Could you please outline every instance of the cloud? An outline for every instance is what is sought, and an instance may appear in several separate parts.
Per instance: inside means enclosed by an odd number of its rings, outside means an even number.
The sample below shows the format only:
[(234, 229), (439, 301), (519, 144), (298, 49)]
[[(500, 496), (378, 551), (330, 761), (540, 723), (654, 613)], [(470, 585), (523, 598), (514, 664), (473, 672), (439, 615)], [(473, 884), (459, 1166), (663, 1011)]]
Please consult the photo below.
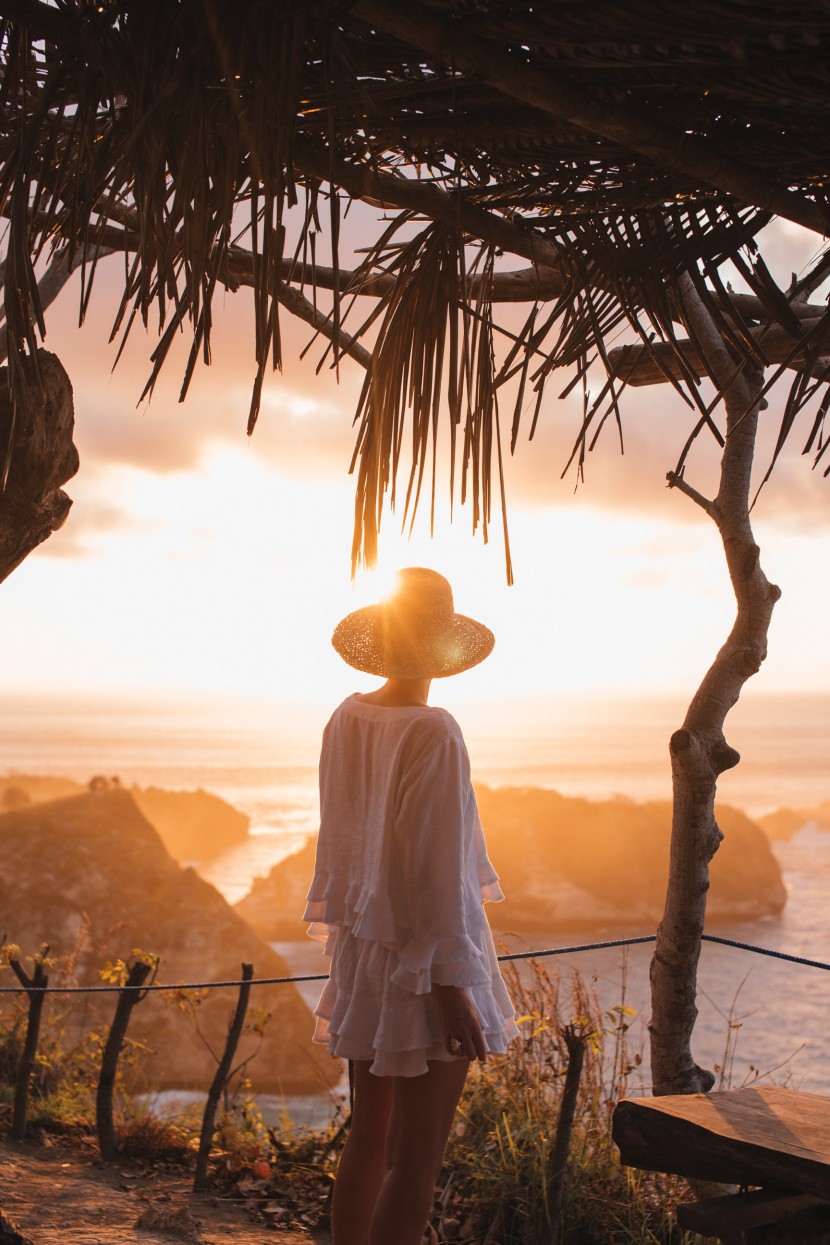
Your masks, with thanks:
[[(135, 327), (116, 367), (116, 344), (107, 344), (119, 290), (117, 269), (102, 267), (96, 279), (96, 297), (82, 329), (76, 325), (77, 278), (70, 282), (48, 314), (47, 348), (56, 353), (68, 371), (74, 389), (76, 438), (84, 470), (100, 471), (112, 464), (127, 465), (159, 474), (197, 470), (207, 451), (217, 444), (244, 446), (248, 441), (246, 428), (256, 370), (251, 294), (244, 290), (216, 301), (210, 366), (198, 363), (185, 402), (178, 401), (190, 343), (184, 332), (171, 349), (151, 397), (137, 406), (152, 368), (150, 357), (157, 343), (156, 333)], [(311, 329), (285, 312), (281, 318), (285, 373), (267, 371), (259, 420), (250, 442), (252, 452), (293, 474), (346, 474), (355, 440), (351, 423), (364, 373), (357, 364), (345, 359), (339, 367), (340, 381), (328, 364), (316, 371), (325, 345), (321, 338), (303, 360), (299, 357), (311, 338)]]
[[(826, 242), (818, 238), (816, 234), (790, 221), (776, 218), (758, 234), (758, 243), (765, 262), (779, 286), (785, 290), (789, 287), (792, 277), (801, 278), (808, 272), (826, 246)], [(811, 295), (811, 301), (821, 303), (826, 296), (830, 283), (829, 279)], [(740, 278), (736, 277), (734, 284), (736, 289), (740, 280), (741, 288), (745, 288)]]
[(222, 443), (236, 448), (250, 446), (251, 453), (293, 474), (346, 474), (354, 444), (350, 399), (357, 401), (346, 386), (340, 394), (321, 383), (309, 390), (294, 387), (277, 375), (266, 380), (258, 422), (250, 439), (246, 430), (251, 387), (238, 376), (217, 371), (199, 379), (185, 403), (178, 403), (175, 387), (166, 376), (151, 400), (136, 410), (135, 397), (141, 390), (127, 377), (116, 376), (105, 389), (87, 372), (75, 378), (76, 441), (84, 468), (99, 468), (112, 464), (127, 465), (162, 475), (198, 469), (207, 451)]

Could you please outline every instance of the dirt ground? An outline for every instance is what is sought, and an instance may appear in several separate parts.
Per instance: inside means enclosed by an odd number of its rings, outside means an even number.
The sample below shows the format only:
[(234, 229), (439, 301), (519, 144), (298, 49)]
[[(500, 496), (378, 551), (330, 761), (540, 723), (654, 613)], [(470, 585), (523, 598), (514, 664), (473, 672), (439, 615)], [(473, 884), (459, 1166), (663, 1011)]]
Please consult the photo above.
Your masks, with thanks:
[(191, 1191), (192, 1176), (184, 1171), (128, 1161), (108, 1167), (74, 1147), (54, 1141), (47, 1149), (39, 1143), (14, 1143), (0, 1139), (0, 1245), (22, 1245), (23, 1240), (38, 1245), (118, 1245), (171, 1245), (185, 1240), (197, 1245), (294, 1245), (331, 1245), (328, 1233), (310, 1227), (307, 1231), (279, 1226), (281, 1208), (272, 1200), (267, 1204), (272, 1212), (266, 1224), (258, 1212), (255, 1199), (226, 1198), (213, 1193), (195, 1194)]

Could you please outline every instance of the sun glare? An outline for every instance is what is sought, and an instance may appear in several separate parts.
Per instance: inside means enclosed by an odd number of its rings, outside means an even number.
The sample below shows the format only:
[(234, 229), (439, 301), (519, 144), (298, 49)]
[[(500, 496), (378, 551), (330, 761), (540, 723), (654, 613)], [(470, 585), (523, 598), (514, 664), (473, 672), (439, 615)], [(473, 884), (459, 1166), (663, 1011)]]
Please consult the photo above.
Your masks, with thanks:
[(396, 579), (398, 571), (405, 565), (412, 565), (411, 562), (401, 561), (399, 555), (393, 558), (391, 553), (384, 552), (375, 566), (366, 570), (360, 578), (360, 584), (356, 594), (366, 599), (360, 604), (368, 604), (384, 600), (392, 595), (396, 587)]

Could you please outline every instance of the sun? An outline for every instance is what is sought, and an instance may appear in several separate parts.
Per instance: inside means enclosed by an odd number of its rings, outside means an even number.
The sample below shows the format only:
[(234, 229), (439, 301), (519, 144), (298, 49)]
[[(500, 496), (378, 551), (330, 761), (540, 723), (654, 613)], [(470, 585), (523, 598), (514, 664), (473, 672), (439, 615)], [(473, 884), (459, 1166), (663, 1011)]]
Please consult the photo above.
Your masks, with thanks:
[(400, 550), (393, 554), (391, 550), (384, 550), (374, 567), (366, 569), (358, 578), (356, 584), (356, 595), (366, 598), (360, 604), (368, 604), (383, 600), (393, 595), (397, 584), (397, 574), (404, 565), (411, 565), (412, 563), (401, 559)]

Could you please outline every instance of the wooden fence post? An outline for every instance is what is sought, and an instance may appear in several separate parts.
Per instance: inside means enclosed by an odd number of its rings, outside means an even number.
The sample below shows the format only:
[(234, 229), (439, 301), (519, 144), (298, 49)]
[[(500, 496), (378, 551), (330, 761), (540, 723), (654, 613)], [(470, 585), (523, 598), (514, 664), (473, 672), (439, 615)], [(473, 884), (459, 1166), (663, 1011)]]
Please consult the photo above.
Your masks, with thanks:
[(215, 1128), (215, 1118), (219, 1101), (228, 1079), (248, 1008), (254, 965), (242, 964), (242, 980), (235, 1012), (229, 1028), (225, 1048), (208, 1093), (203, 1118), (193, 1187), (195, 1192), (203, 1192), (207, 1186), (207, 1174), (209, 1157)]
[(588, 1035), (577, 1031), (576, 1026), (568, 1024), (562, 1030), (569, 1056), (554, 1144), (548, 1169), (547, 1214), (551, 1243), (561, 1235), (560, 1223), (571, 1136), (584, 1060), (585, 1047)]
[(35, 962), (34, 973), (30, 978), (18, 961), (10, 959), (9, 964), (27, 994), (29, 1006), (26, 1035), (16, 1079), (11, 1136), (17, 1140), (23, 1140), (26, 1131), (29, 1085), (35, 1063), (43, 1005), (45, 1000), (45, 989), (48, 984), (48, 978), (44, 972), (42, 960), (48, 955), (48, 946)]
[(130, 967), (125, 985), (120, 991), (113, 1020), (104, 1049), (96, 1099), (96, 1127), (100, 1153), (103, 1161), (110, 1162), (116, 1158), (116, 1138), (113, 1117), (113, 1094), (118, 1062), (132, 1010), (144, 996), (140, 990), (153, 966), (140, 960)]

